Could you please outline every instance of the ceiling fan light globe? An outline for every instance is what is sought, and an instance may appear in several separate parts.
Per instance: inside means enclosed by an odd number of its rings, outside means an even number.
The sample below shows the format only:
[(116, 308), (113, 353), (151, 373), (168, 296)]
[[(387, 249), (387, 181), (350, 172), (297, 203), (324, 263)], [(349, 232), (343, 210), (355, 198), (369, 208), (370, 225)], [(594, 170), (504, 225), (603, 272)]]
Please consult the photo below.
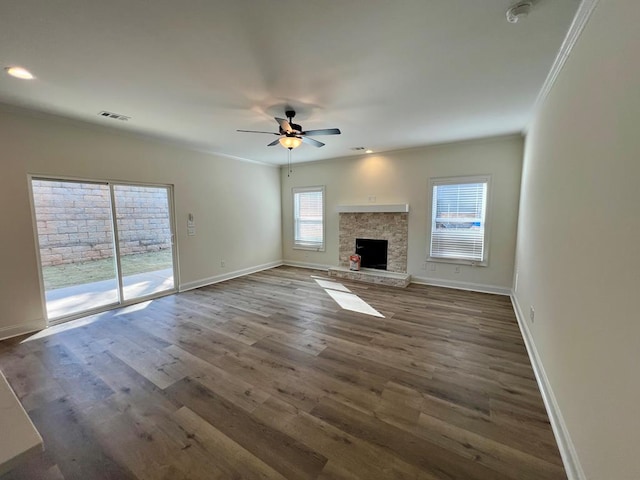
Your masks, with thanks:
[(285, 148), (289, 149), (293, 149), (296, 148), (301, 145), (302, 141), (300, 138), (294, 137), (284, 136), (279, 139), (279, 143)]

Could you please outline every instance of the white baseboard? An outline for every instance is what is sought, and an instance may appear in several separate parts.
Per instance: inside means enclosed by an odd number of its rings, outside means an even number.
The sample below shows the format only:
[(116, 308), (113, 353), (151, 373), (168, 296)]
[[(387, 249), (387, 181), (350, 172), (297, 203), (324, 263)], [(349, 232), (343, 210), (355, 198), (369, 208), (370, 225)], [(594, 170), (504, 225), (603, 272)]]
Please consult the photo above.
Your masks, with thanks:
[(47, 327), (45, 319), (40, 319), (22, 324), (9, 326), (0, 328), (0, 340), (3, 340), (17, 336), (41, 330)]
[(458, 281), (447, 280), (416, 276), (412, 275), (411, 279), (411, 283), (449, 288), (486, 293), (509, 296), (512, 291), (508, 288), (498, 286)]
[(283, 265), (283, 261), (281, 260), (272, 262), (226, 273), (219, 275), (181, 284), (178, 289), (179, 292), (182, 292), (194, 289), (228, 280), (276, 267)]
[[(511, 292), (510, 288), (467, 282), (451, 281), (445, 280), (422, 277), (418, 277), (411, 275), (411, 283), (443, 287), (471, 291), (509, 296)], [(284, 260), (283, 265), (320, 270), (327, 270), (330, 268), (335, 268), (335, 266), (309, 263), (289, 260)]]
[(525, 317), (513, 292), (510, 297), (534, 372), (553, 431), (564, 465), (568, 480), (586, 480), (587, 478), (582, 468), (574, 446), (545, 371), (534, 342)]
[(283, 264), (287, 266), (291, 266), (295, 267), (306, 268), (317, 270), (327, 270), (332, 267), (330, 265), (326, 265), (310, 263), (296, 261), (290, 260), (284, 260)]

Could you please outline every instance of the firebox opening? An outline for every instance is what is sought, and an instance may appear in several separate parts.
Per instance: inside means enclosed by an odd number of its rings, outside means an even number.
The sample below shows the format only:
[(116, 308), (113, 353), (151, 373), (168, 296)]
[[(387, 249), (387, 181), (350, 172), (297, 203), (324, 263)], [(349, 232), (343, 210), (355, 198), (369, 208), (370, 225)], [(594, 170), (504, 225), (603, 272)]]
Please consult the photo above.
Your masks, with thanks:
[(361, 266), (365, 268), (370, 268), (383, 270), (387, 270), (387, 256), (388, 240), (371, 239), (364, 239), (356, 238), (356, 253), (361, 256)]

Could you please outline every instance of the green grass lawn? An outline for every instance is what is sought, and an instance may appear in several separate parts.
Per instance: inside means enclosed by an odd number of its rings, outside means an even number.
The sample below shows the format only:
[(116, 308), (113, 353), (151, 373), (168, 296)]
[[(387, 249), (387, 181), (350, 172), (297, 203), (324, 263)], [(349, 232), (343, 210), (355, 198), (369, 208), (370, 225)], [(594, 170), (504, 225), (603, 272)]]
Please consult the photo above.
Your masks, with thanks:
[[(76, 285), (101, 281), (115, 278), (115, 262), (113, 258), (105, 259), (69, 264), (43, 267), (43, 276), (46, 291)], [(162, 251), (128, 255), (123, 257), (121, 262), (122, 266), (123, 276), (165, 269), (172, 267), (172, 254), (170, 248)]]

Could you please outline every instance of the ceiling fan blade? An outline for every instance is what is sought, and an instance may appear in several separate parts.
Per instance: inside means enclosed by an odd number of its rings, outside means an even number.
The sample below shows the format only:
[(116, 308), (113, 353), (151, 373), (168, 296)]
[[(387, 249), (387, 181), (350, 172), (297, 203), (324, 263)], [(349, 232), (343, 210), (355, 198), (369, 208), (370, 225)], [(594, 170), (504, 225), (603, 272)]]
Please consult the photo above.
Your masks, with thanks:
[(333, 128), (331, 129), (321, 129), (305, 131), (301, 132), (301, 135), (336, 135), (341, 134), (341, 131), (337, 128)]
[(291, 133), (294, 131), (293, 130), (288, 120), (276, 117), (274, 117), (277, 122), (279, 123), (281, 130), (287, 133)]
[(325, 144), (314, 139), (307, 137), (303, 136), (301, 137), (297, 137), (299, 138), (303, 141), (302, 142), (312, 145), (316, 147), (321, 147), (325, 145)]
[(260, 131), (246, 130), (237, 130), (237, 132), (252, 133), (259, 133), (275, 135), (279, 135), (279, 133), (273, 132)]
[(266, 146), (273, 146), (278, 144), (280, 139), (279, 138), (269, 144)]

